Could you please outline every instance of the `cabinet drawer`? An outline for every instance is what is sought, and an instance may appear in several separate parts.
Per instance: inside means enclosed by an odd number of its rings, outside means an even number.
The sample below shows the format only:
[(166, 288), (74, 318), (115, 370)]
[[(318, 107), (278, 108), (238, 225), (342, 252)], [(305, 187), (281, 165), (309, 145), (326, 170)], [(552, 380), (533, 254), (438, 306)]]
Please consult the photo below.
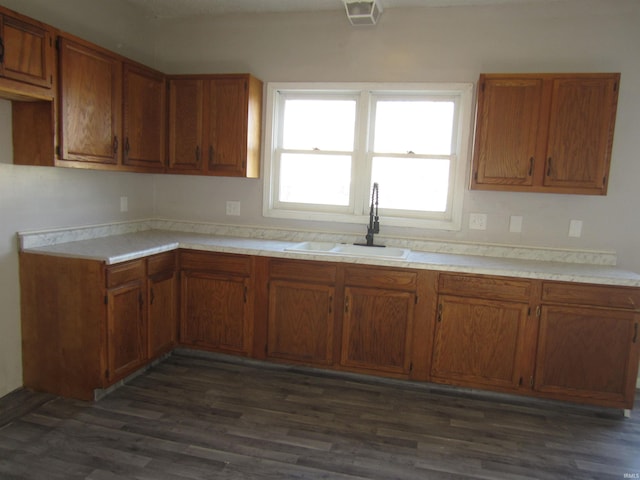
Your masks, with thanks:
[(147, 261), (147, 272), (149, 276), (165, 272), (171, 272), (175, 270), (176, 262), (176, 256), (174, 252), (167, 252), (149, 257)]
[(461, 296), (468, 296), (491, 299), (523, 301), (528, 302), (531, 293), (532, 285), (532, 281), (499, 277), (481, 276), (457, 274), (439, 274), (439, 293), (443, 293)]
[(347, 267), (345, 270), (345, 284), (351, 286), (380, 287), (384, 288), (411, 291), (416, 290), (417, 280), (417, 273), (409, 270), (396, 270), (381, 268), (355, 267)]
[(543, 302), (549, 302), (597, 306), (638, 310), (640, 307), (640, 288), (628, 287), (609, 286), (552, 282), (544, 282), (543, 287), (542, 296)]
[(139, 279), (144, 278), (145, 274), (145, 261), (142, 259), (106, 267), (106, 284), (107, 288), (112, 288)]
[(287, 279), (309, 281), (313, 281), (322, 283), (335, 284), (337, 268), (335, 264), (306, 261), (284, 260), (275, 259), (271, 261), (270, 268), (270, 278)]
[(227, 254), (214, 253), (191, 251), (180, 251), (180, 264), (182, 269), (187, 270), (199, 270), (221, 272), (249, 276), (251, 271), (251, 258), (245, 255)]

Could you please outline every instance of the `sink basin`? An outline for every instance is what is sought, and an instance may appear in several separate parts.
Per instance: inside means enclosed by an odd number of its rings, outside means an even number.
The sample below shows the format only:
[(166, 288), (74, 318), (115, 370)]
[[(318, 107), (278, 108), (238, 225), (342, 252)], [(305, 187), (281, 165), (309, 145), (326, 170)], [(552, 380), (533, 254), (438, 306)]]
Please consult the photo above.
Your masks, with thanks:
[(410, 250), (396, 247), (370, 247), (359, 245), (325, 242), (303, 242), (287, 248), (284, 250), (295, 252), (317, 254), (325, 254), (340, 255), (356, 257), (367, 257), (402, 260), (408, 257)]

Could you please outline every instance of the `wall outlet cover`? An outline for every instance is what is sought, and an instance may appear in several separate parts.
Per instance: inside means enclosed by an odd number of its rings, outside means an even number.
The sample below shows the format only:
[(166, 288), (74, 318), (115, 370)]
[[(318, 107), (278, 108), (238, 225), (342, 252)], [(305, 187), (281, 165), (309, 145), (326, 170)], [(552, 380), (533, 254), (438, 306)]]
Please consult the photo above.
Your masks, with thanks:
[(231, 216), (239, 216), (240, 214), (241, 202), (239, 201), (227, 201), (226, 204), (226, 215)]
[(487, 230), (487, 214), (481, 213), (470, 213), (469, 220), (469, 229), (476, 230)]

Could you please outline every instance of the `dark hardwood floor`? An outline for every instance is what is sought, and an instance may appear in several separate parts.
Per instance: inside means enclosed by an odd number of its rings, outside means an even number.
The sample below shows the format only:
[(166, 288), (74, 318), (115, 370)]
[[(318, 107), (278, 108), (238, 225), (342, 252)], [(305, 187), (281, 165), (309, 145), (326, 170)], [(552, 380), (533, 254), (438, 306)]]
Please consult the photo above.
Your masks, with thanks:
[(37, 394), (15, 400), (28, 410), (0, 428), (0, 480), (9, 479), (229, 479), (585, 479), (640, 478), (640, 404), (628, 419), (617, 412), (520, 398), (435, 388), (392, 381), (366, 381), (310, 371), (233, 363), (182, 354), (175, 355), (93, 404)]

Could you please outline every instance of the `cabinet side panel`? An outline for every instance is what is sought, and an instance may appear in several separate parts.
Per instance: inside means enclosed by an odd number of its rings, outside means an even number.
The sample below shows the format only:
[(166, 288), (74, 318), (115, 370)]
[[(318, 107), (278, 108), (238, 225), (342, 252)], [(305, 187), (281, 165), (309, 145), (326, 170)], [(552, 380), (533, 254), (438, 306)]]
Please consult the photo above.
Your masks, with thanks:
[(27, 387), (60, 395), (86, 399), (93, 399), (93, 390), (103, 386), (103, 374), (105, 367), (105, 355), (103, 348), (105, 337), (104, 277), (102, 262), (20, 253), (20, 266), (24, 383)]

